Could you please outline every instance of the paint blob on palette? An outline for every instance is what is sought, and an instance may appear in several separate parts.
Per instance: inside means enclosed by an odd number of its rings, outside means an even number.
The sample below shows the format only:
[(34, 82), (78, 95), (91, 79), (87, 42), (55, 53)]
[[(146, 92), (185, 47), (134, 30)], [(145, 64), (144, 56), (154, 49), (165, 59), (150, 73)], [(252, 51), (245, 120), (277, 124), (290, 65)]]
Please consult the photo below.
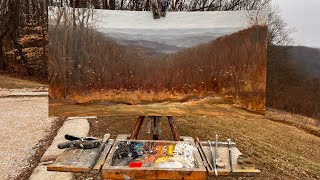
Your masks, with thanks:
[(114, 153), (112, 161), (112, 166), (126, 166), (132, 168), (140, 167), (167, 168), (195, 168), (196, 166), (195, 160), (193, 152), (195, 149), (195, 147), (191, 146), (190, 143), (182, 142), (175, 143), (163, 142), (142, 142), (136, 141), (132, 142), (128, 141), (119, 142)]
[[(49, 15), (49, 104), (49, 115), (55, 116), (118, 115), (192, 115), (195, 104), (207, 107), (224, 104), (231, 105), (254, 111), (263, 112), (265, 107), (267, 43), (267, 11), (196, 12), (169, 12), (165, 18), (154, 20), (151, 12), (96, 10), (89, 10), (66, 8), (55, 8), (51, 7)], [(210, 109), (194, 115), (209, 115), (216, 109)], [(185, 103), (190, 105), (189, 110), (180, 104)], [(74, 21), (75, 17), (82, 20)]]

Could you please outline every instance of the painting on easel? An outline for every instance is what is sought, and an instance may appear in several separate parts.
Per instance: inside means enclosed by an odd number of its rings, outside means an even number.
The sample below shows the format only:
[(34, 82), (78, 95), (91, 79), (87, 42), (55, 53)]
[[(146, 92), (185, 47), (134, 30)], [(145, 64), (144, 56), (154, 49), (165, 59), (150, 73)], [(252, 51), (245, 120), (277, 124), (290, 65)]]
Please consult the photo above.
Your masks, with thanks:
[(214, 108), (224, 108), (226, 105), (264, 113), (265, 104), (267, 43), (267, 13), (263, 11), (198, 12), (171, 12), (165, 18), (153, 19), (151, 12), (97, 10), (89, 9), (55, 8), (49, 7), (49, 115), (53, 116), (118, 115), (172, 115), (176, 116), (191, 115), (214, 115)]

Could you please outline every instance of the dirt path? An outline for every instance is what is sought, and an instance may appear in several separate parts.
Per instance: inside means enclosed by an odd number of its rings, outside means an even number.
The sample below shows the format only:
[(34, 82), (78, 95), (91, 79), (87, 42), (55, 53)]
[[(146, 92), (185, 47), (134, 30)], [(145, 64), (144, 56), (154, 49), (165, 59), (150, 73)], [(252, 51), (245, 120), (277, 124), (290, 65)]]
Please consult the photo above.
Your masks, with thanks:
[[(176, 119), (177, 125), (181, 135), (197, 137), (203, 140), (215, 139), (215, 130), (218, 130), (220, 137), (225, 140), (229, 137), (236, 142), (241, 152), (247, 154), (253, 158), (257, 166), (261, 171), (261, 176), (257, 179), (320, 179), (320, 151), (318, 150), (320, 146), (320, 138), (303, 130), (296, 127), (266, 119), (264, 116), (254, 114), (240, 110), (236, 113), (231, 113), (225, 112), (218, 116), (208, 117), (201, 117), (185, 116)], [(131, 132), (136, 117), (123, 116), (121, 117), (101, 117), (96, 120), (90, 120), (91, 130), (91, 135), (101, 137), (106, 133), (111, 133), (114, 137), (118, 134)], [(163, 132), (161, 136), (162, 139), (171, 139), (171, 135), (168, 124), (165, 120), (163, 124)], [(150, 139), (150, 135), (145, 133), (147, 123), (143, 123), (143, 129), (140, 133), (138, 138), (145, 139)], [(76, 179), (84, 179), (87, 175), (78, 175)]]

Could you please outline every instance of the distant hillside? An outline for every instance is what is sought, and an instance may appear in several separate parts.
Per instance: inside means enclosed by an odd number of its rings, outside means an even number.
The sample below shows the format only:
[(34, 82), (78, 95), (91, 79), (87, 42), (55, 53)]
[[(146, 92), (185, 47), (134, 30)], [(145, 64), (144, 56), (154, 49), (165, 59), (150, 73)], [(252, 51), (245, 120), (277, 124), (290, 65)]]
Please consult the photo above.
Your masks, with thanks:
[(315, 78), (320, 77), (320, 49), (307, 47), (301, 46), (297, 46), (295, 47), (291, 47), (288, 51), (288, 58), (293, 65), (298, 68), (306, 74), (312, 78)]
[(268, 58), (267, 75), (267, 107), (279, 109), (294, 113), (296, 113), (320, 119), (320, 49), (299, 46), (301, 47), (273, 47), (268, 49), (277, 52), (277, 53)]

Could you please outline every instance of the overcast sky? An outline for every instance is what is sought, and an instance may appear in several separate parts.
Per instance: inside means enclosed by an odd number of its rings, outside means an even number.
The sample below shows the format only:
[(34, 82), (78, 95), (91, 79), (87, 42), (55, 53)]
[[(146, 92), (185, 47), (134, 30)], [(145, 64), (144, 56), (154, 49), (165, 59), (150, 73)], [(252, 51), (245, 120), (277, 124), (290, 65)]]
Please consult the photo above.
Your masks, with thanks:
[(281, 13), (286, 21), (291, 27), (295, 28), (296, 32), (292, 36), (298, 45), (300, 45), (320, 48), (320, 0), (274, 0), (274, 4), (278, 5), (282, 11)]

